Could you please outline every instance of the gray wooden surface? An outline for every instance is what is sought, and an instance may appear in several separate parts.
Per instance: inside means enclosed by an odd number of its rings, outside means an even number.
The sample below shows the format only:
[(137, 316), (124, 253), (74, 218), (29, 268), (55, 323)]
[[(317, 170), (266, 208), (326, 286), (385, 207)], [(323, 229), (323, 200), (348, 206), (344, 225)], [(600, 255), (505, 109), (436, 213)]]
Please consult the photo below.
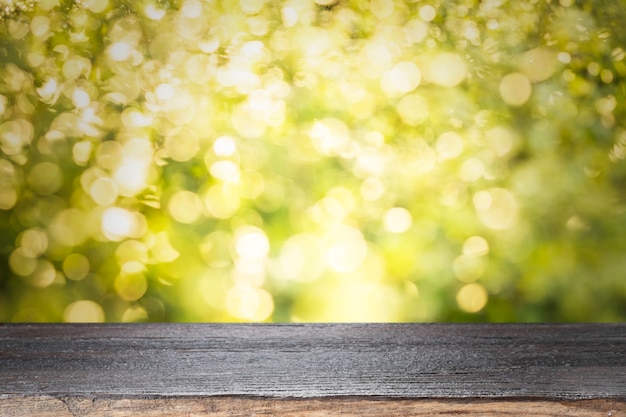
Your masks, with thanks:
[(560, 400), (603, 399), (626, 401), (626, 324), (572, 324), (568, 325), (492, 324), (316, 324), (294, 325), (189, 324), (16, 325), (0, 325), (0, 399), (33, 395), (59, 397), (145, 398), (150, 397), (215, 397), (236, 395), (281, 398), (333, 398), (346, 396), (418, 399), (491, 398)]

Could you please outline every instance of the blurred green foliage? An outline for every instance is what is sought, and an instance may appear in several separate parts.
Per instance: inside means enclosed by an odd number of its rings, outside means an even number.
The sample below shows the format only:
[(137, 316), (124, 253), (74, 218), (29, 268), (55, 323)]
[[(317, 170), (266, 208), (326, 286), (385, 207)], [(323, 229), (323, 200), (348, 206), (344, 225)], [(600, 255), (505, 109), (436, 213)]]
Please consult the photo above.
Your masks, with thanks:
[(460, 0), (287, 0), (283, 1), (153, 0), (2, 1), (0, 36), (0, 321), (609, 321), (626, 319), (626, 176), (625, 83), (626, 9), (623, 2)]

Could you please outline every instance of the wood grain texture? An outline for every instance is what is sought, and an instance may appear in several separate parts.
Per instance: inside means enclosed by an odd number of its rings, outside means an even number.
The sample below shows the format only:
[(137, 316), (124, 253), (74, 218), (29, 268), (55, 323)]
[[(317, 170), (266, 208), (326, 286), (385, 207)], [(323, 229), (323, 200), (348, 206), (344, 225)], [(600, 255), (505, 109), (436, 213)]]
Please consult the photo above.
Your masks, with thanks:
[(0, 398), (0, 415), (15, 417), (136, 417), (182, 417), (195, 416), (229, 417), (268, 416), (319, 417), (332, 415), (341, 416), (376, 416), (431, 417), (448, 416), (485, 417), (508, 416), (548, 417), (614, 417), (626, 415), (626, 403), (608, 400), (551, 401), (499, 399), (495, 400), (475, 399), (454, 400), (450, 399), (372, 399), (335, 397), (308, 399), (285, 399), (265, 398), (219, 397), (118, 398), (32, 397)]
[(496, 415), (544, 415), (626, 415), (626, 324), (508, 325), (484, 324), (338, 324), (274, 325), (213, 324), (0, 325), (0, 415), (132, 415), (141, 409), (141, 415), (248, 415), (251, 406), (258, 415), (361, 415)]

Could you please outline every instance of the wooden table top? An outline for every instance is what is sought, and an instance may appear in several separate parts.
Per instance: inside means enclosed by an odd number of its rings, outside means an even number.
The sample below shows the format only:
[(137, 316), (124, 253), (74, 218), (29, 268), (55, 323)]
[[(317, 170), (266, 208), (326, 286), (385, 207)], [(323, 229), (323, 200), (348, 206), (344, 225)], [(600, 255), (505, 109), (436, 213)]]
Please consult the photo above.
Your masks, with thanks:
[(371, 401), (410, 400), (437, 401), (464, 400), (468, 403), (486, 401), (547, 401), (553, 404), (585, 400), (611, 402), (619, 411), (626, 401), (626, 324), (238, 324), (0, 324), (0, 411), (11, 400), (32, 398), (71, 398), (78, 402), (88, 399), (132, 399), (137, 400), (173, 398), (221, 399), (238, 396), (243, 402), (252, 399), (297, 399), (349, 401), (356, 399)]

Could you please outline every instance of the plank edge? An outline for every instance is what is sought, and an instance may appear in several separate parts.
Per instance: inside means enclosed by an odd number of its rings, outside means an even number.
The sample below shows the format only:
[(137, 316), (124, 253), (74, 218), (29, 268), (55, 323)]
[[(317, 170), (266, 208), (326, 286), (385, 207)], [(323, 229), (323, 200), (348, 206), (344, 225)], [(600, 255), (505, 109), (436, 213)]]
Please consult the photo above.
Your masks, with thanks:
[(330, 415), (363, 416), (401, 415), (412, 416), (449, 416), (461, 414), (468, 416), (498, 416), (503, 415), (554, 416), (570, 415), (583, 417), (624, 415), (626, 411), (626, 400), (611, 398), (565, 400), (531, 397), (525, 398), (513, 397), (417, 398), (345, 396), (302, 398), (282, 398), (245, 395), (241, 396), (148, 396), (98, 395), (94, 396), (70, 395), (1, 395), (0, 400), (0, 415), (47, 417), (74, 417), (78, 416), (93, 417), (107, 415), (118, 417), (137, 415), (151, 417), (174, 416), (242, 416), (257, 413), (263, 415), (317, 416), (321, 413)]

